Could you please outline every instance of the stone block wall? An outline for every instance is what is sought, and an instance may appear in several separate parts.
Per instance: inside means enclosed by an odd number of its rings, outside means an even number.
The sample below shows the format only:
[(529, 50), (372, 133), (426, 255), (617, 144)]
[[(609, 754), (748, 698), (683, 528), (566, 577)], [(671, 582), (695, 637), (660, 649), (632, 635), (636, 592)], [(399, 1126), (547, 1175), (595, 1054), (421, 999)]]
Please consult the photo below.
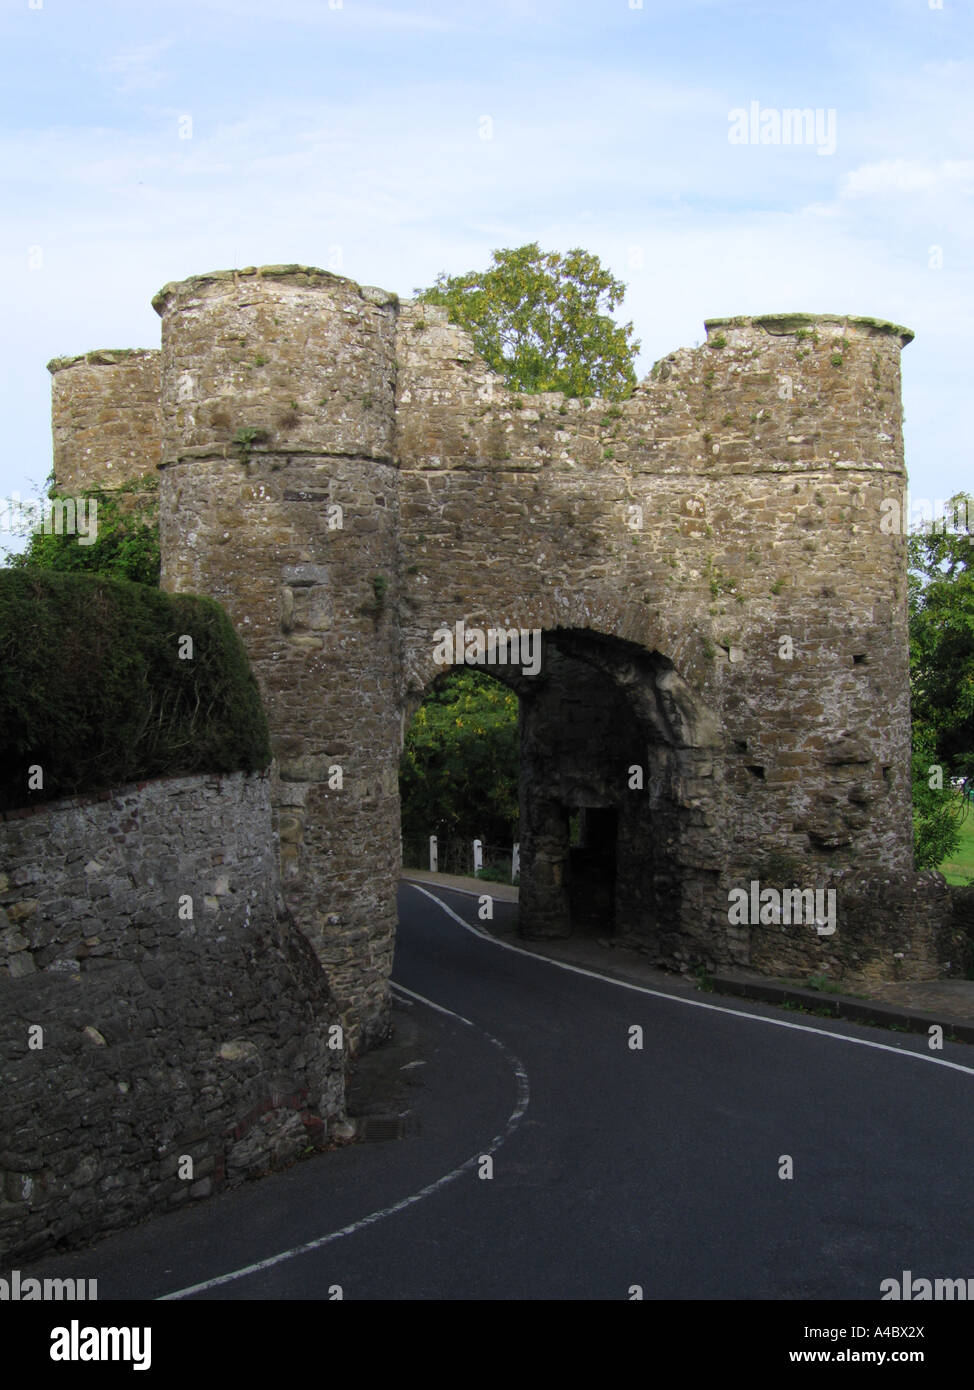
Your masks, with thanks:
[(339, 1020), (323, 971), (280, 899), (271, 831), (270, 784), (266, 776), (238, 774), (219, 778), (192, 776), (133, 785), (96, 798), (74, 798), (4, 815), (0, 823), (0, 1056), (4, 1101), (0, 1121), (0, 1252), (9, 1260), (76, 1245), (158, 1211), (168, 1210), (300, 1157), (310, 1146), (323, 1144), (344, 1106), (343, 1053), (329, 1027)]

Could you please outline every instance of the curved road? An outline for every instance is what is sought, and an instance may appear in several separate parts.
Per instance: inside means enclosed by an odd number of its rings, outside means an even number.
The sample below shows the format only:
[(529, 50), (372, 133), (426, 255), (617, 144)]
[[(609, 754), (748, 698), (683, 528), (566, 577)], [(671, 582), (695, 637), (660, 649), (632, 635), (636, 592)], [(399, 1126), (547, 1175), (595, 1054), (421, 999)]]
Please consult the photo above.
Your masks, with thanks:
[[(328, 1299), (339, 1285), (345, 1299), (627, 1299), (636, 1285), (645, 1299), (879, 1299), (881, 1281), (908, 1271), (927, 1278), (974, 1278), (974, 1227), (969, 1148), (974, 1080), (974, 1050), (954, 1044), (932, 1054), (920, 1038), (675, 991), (672, 997), (571, 969), (482, 935), (471, 896), (403, 884), (395, 972), (399, 1016), (419, 1038), (420, 1050), (409, 1066), (411, 1122), (400, 1141), (353, 1145), (31, 1270), (99, 1278), (99, 1298)], [(629, 1046), (634, 1026), (642, 1030), (642, 1049)]]

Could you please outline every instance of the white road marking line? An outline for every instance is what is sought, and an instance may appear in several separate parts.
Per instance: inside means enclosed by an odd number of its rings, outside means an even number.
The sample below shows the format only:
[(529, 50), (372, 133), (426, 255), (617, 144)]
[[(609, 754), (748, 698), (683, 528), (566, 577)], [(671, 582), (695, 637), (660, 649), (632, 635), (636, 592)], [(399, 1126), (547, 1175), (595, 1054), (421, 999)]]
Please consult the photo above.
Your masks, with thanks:
[(480, 1163), (482, 1157), (493, 1155), (516, 1129), (528, 1106), (530, 1097), (529, 1080), (523, 1064), (505, 1044), (467, 1019), (411, 990), (395, 983), (394, 989), (461, 1023), (486, 1037), (504, 1056), (513, 1069), (516, 1083), (516, 1103), (503, 1129), (495, 1136), (488, 1147), (480, 1150), (463, 1163), (410, 1196), (332, 1232), (244, 1267), (162, 1296), (154, 1301), (175, 1301), (235, 1281), (320, 1248), (407, 1208), (431, 1195)]
[[(484, 893), (484, 889), (479, 890), (470, 890), (448, 885), (443, 885), (440, 890), (480, 898)], [(419, 880), (403, 876), (399, 882), (413, 886), (423, 886), (428, 887), (433, 886), (429, 879)], [(517, 906), (519, 899), (502, 897), (495, 894), (494, 901), (499, 903)], [(488, 880), (483, 880), (486, 887), (495, 886)]]
[(447, 904), (419, 884), (406, 880), (407, 884), (433, 901), (456, 922), (466, 930), (497, 947), (520, 954), (563, 970), (600, 980), (624, 989), (694, 1007), (791, 1030), (802, 1031), (821, 1037), (889, 1052), (899, 1057), (906, 1057), (974, 1075), (974, 1068), (923, 1053), (870, 1040), (831, 1032), (827, 1028), (801, 1024), (750, 1013), (743, 1009), (729, 1008), (616, 979), (596, 971), (553, 959), (502, 940), (463, 919)]

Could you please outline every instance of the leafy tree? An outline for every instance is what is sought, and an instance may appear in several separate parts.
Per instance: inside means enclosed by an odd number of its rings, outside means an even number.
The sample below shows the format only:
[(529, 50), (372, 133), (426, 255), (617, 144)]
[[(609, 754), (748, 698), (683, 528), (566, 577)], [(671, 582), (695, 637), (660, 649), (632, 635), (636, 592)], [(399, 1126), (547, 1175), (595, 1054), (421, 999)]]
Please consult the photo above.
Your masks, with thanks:
[(415, 716), (407, 734), (400, 765), (403, 837), (479, 838), (508, 846), (517, 838), (518, 804), (518, 763), (517, 696), (499, 681), (478, 671), (461, 668), (438, 680)]
[[(160, 573), (160, 556), (158, 526), (158, 479), (154, 473), (111, 490), (94, 489), (84, 494), (90, 504), (92, 498), (97, 503), (95, 532), (97, 538), (90, 544), (81, 544), (77, 535), (64, 532), (33, 530), (24, 552), (7, 554), (6, 567), (18, 569), (32, 566), (62, 572), (80, 572), (158, 586)], [(52, 483), (47, 495), (48, 501), (56, 500), (60, 494)]]
[[(974, 780), (974, 570), (974, 498), (962, 493), (949, 500), (947, 517), (911, 535), (908, 544), (910, 563), (909, 592), (915, 848), (917, 867), (935, 867), (956, 850), (966, 802), (951, 790), (951, 778)], [(943, 768), (943, 790), (929, 787), (930, 767)]]
[(942, 771), (939, 777), (934, 769), (941, 768), (936, 751), (936, 735), (930, 727), (916, 722), (913, 727), (913, 739), (911, 764), (913, 793), (912, 799), (915, 861), (917, 869), (936, 868), (955, 853), (960, 843), (960, 827), (966, 815), (967, 804), (963, 795), (952, 788), (949, 778)]
[(423, 302), (445, 306), (452, 321), (471, 331), (476, 350), (512, 389), (530, 392), (560, 391), (571, 397), (593, 396), (619, 400), (629, 395), (637, 382), (633, 362), (640, 344), (632, 340), (633, 324), (617, 325), (609, 315), (624, 298), (625, 285), (612, 277), (595, 256), (577, 248), (564, 255), (541, 251), (536, 242), (517, 248), (492, 252), (493, 265), (484, 272), (473, 271), (452, 278), (441, 272), (432, 288), (415, 292)]

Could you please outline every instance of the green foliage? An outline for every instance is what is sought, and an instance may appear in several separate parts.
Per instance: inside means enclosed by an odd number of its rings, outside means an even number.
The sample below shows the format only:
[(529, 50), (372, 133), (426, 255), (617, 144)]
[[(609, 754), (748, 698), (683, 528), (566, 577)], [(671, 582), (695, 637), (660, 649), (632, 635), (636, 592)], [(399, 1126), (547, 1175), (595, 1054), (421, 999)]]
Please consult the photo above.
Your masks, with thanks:
[(256, 427), (242, 427), (237, 430), (230, 442), (246, 455), (255, 443), (262, 442), (266, 437), (266, 432)]
[[(160, 556), (158, 530), (158, 477), (153, 473), (111, 490), (92, 489), (83, 495), (90, 510), (92, 499), (96, 504), (96, 538), (92, 544), (81, 544), (77, 534), (33, 531), (24, 552), (8, 555), (5, 562), (9, 568), (20, 569), (27, 567), (64, 572), (87, 573), (158, 586), (160, 571)], [(52, 485), (48, 493), (48, 502), (57, 499), (60, 495)]]
[(577, 248), (564, 255), (542, 252), (536, 242), (518, 248), (493, 251), (491, 269), (450, 277), (441, 272), (434, 286), (416, 294), (424, 302), (445, 306), (452, 321), (471, 331), (476, 349), (492, 369), (502, 375), (510, 389), (531, 392), (560, 391), (571, 397), (596, 396), (618, 400), (630, 395), (636, 383), (633, 361), (640, 344), (632, 340), (633, 324), (617, 325), (609, 315), (624, 298), (625, 286), (603, 269), (597, 257)]
[[(968, 803), (950, 788), (952, 778), (974, 779), (974, 574), (971, 569), (974, 498), (962, 493), (951, 499), (946, 517), (910, 535), (908, 545), (910, 565), (909, 584), (911, 691), (913, 723), (913, 811), (917, 868), (937, 867), (958, 849), (960, 828)], [(942, 767), (943, 788), (930, 788), (930, 767)]]
[[(510, 866), (508, 865), (503, 868), (492, 867), (488, 866), (477, 871), (475, 877), (480, 880), (506, 884), (511, 883), (511, 879)], [(516, 884), (519, 875), (513, 880)]]
[(847, 988), (830, 980), (827, 974), (823, 973), (811, 974), (805, 982), (803, 987), (821, 992), (847, 996), (855, 998), (862, 998), (868, 996), (855, 995)]
[(400, 765), (403, 837), (436, 835), (508, 844), (517, 839), (518, 803), (518, 763), (517, 696), (500, 682), (478, 671), (459, 668), (437, 681), (408, 729)]
[(916, 720), (913, 725), (913, 743), (911, 765), (915, 864), (917, 869), (937, 868), (957, 850), (960, 842), (960, 826), (966, 812), (966, 800), (952, 789), (945, 770), (942, 787), (930, 787), (931, 767), (940, 766), (936, 751), (936, 734), (933, 728)]
[(909, 579), (911, 675), (911, 699), (914, 720), (934, 731), (937, 758), (955, 776), (974, 778), (974, 572), (970, 566), (974, 555), (974, 498), (960, 493), (951, 499), (947, 525), (915, 533), (908, 540), (911, 573)]
[(938, 865), (939, 870), (944, 876), (948, 884), (964, 886), (974, 884), (974, 816), (968, 814), (960, 826), (960, 841), (956, 849)]
[[(0, 808), (8, 808), (166, 775), (263, 769), (270, 761), (268, 730), (258, 691), (243, 647), (226, 614), (212, 599), (167, 594), (146, 585), (83, 574), (60, 573), (32, 566), (0, 571)], [(28, 792), (28, 768), (36, 764), (43, 770), (43, 789)], [(192, 639), (192, 659), (180, 659), (180, 649), (186, 636)]]

